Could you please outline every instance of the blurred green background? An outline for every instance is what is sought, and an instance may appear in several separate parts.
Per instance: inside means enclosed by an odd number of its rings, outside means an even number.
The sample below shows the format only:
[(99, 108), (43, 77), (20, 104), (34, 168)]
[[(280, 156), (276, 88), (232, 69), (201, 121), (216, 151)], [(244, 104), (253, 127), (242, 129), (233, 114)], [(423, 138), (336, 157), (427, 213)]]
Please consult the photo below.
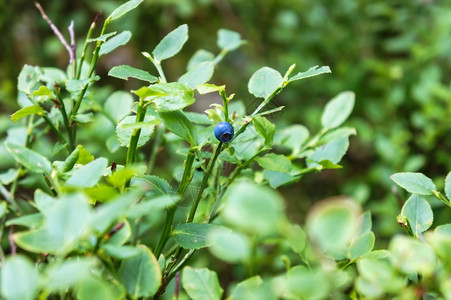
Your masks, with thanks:
[[(277, 105), (284, 105), (289, 109), (271, 117), (280, 129), (291, 123), (304, 124), (315, 133), (320, 126), (320, 115), (325, 102), (341, 91), (350, 90), (356, 92), (356, 106), (348, 125), (357, 127), (357, 136), (351, 138), (351, 146), (342, 163), (345, 168), (306, 176), (298, 184), (280, 189), (287, 200), (293, 219), (302, 221), (306, 211), (317, 200), (341, 194), (351, 195), (373, 214), (374, 229), (380, 241), (401, 229), (395, 222), (402, 203), (409, 195), (402, 193), (396, 198), (389, 175), (402, 171), (416, 171), (426, 173), (441, 189), (444, 177), (451, 169), (451, 139), (447, 138), (451, 128), (451, 92), (450, 85), (451, 63), (451, 2), (428, 0), (344, 0), (338, 1), (314, 0), (146, 0), (139, 8), (112, 25), (111, 30), (130, 30), (133, 34), (131, 41), (108, 56), (101, 58), (96, 72), (104, 78), (97, 84), (96, 96), (101, 103), (115, 90), (129, 90), (138, 87), (138, 82), (120, 80), (106, 77), (108, 70), (115, 65), (126, 64), (156, 73), (148, 61), (140, 55), (141, 51), (151, 51), (162, 37), (180, 24), (188, 23), (190, 37), (181, 54), (164, 64), (168, 79), (175, 80), (184, 72), (187, 61), (197, 49), (203, 48), (217, 54), (216, 33), (220, 27), (238, 31), (249, 43), (232, 53), (220, 64), (212, 82), (227, 85), (228, 93), (235, 92), (236, 98), (243, 101), (249, 109), (258, 105), (247, 91), (247, 81), (259, 67), (266, 65), (278, 70), (283, 74), (292, 63), (296, 63), (298, 72), (315, 65), (329, 65), (333, 73), (305, 80), (292, 85), (276, 98)], [(24, 64), (59, 67), (64, 69), (68, 62), (67, 52), (56, 38), (31, 1), (4, 1), (0, 2), (0, 108), (2, 115), (0, 122), (0, 133), (4, 136), (11, 123), (7, 116), (17, 109), (16, 78)], [(89, 27), (97, 12), (102, 11), (106, 15), (119, 5), (121, 1), (54, 1), (41, 1), (49, 17), (66, 35), (70, 20), (74, 20), (77, 41), (81, 44)], [(450, 216), (439, 203), (434, 202), (435, 226), (450, 220)], [(160, 161), (159, 169), (164, 171), (165, 163)], [(100, 152), (103, 145), (99, 144), (96, 149)]]

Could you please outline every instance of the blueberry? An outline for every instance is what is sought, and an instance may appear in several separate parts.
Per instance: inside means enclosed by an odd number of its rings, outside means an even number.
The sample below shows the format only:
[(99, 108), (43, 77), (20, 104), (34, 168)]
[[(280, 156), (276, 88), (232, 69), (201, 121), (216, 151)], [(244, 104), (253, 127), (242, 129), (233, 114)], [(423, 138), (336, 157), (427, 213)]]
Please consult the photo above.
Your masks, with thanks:
[(234, 130), (231, 124), (227, 122), (221, 122), (217, 124), (214, 129), (214, 134), (217, 139), (222, 142), (230, 142), (234, 135)]

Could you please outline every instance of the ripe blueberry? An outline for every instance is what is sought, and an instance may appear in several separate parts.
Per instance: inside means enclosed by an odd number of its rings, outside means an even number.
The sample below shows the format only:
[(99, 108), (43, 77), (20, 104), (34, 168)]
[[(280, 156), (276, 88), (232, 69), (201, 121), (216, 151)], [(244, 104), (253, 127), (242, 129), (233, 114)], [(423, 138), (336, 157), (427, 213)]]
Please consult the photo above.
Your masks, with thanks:
[(217, 139), (222, 142), (230, 142), (234, 135), (234, 130), (231, 124), (227, 122), (221, 122), (217, 124), (214, 129), (214, 134)]

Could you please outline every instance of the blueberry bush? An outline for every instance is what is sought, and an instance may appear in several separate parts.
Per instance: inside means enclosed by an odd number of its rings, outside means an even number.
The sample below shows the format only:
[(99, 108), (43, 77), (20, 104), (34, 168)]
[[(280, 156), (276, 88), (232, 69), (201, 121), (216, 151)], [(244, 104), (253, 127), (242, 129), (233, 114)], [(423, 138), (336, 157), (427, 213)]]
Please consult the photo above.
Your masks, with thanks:
[[(276, 102), (277, 96), (304, 81), (312, 82), (331, 73), (329, 66), (310, 66), (299, 73), (294, 63), (281, 73), (270, 67), (259, 67), (243, 86), (250, 92), (244, 95), (229, 89), (227, 80), (217, 78), (226, 57), (239, 51), (246, 42), (238, 32), (226, 29), (216, 30), (216, 52), (199, 49), (190, 57), (184, 70), (175, 76), (167, 76), (167, 62), (182, 54), (190, 37), (187, 24), (176, 26), (143, 55), (147, 64), (142, 66), (121, 64), (109, 69), (107, 77), (134, 83), (133, 90), (116, 90), (103, 86), (104, 78), (95, 72), (98, 62), (133, 39), (132, 32), (109, 30), (142, 6), (143, 0), (131, 0), (120, 5), (104, 18), (98, 14), (88, 29), (85, 39), (78, 46), (74, 36), (74, 23), (70, 25), (68, 42), (39, 4), (35, 5), (69, 53), (69, 63), (64, 69), (24, 64), (17, 81), (19, 109), (11, 113), (1, 147), (2, 169), (0, 176), (0, 243), (0, 293), (4, 299), (359, 299), (451, 299), (451, 224), (434, 222), (435, 208), (440, 208), (449, 216), (451, 193), (451, 175), (438, 185), (420, 172), (399, 172), (386, 177), (400, 187), (393, 192), (401, 204), (395, 221), (404, 232), (390, 237), (385, 247), (377, 247), (372, 213), (350, 196), (337, 196), (316, 202), (299, 221), (291, 213), (291, 204), (280, 191), (284, 187), (314, 180), (317, 174), (343, 170), (341, 163), (350, 146), (350, 139), (358, 131), (347, 122), (359, 100), (352, 91), (342, 91), (330, 98), (309, 126), (275, 121), (273, 116), (285, 111), (293, 113), (300, 109), (299, 102), (286, 107)], [(258, 104), (250, 110), (242, 99), (253, 97)], [(204, 111), (191, 109), (195, 103), (207, 103)], [(164, 168), (156, 167), (162, 159), (166, 162)]]

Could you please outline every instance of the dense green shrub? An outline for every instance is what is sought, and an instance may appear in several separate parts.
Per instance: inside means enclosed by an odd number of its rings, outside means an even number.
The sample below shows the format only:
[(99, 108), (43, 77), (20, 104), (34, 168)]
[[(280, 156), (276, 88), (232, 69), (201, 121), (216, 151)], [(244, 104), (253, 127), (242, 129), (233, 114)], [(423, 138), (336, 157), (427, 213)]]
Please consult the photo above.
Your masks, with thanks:
[[(391, 149), (411, 143), (411, 127), (404, 127), (404, 119), (391, 120), (397, 144), (373, 132), (368, 124), (387, 122), (379, 113), (402, 102), (376, 104), (377, 92), (368, 104), (361, 100), (362, 86), (354, 86), (358, 96), (354, 104), (354, 92), (340, 92), (348, 70), (337, 64), (337, 75), (308, 78), (330, 72), (329, 67), (312, 67), (304, 72), (295, 72), (295, 65), (286, 61), (278, 62), (287, 69), (284, 75), (269, 67), (258, 68), (252, 62), (242, 65), (254, 73), (245, 84), (222, 63), (231, 54), (233, 62), (240, 61), (240, 48), (245, 42), (237, 32), (221, 29), (207, 38), (208, 50), (188, 51), (184, 46), (188, 39), (188, 25), (178, 26), (142, 53), (153, 67), (118, 65), (107, 69), (108, 77), (123, 80), (132, 87), (131, 93), (104, 85), (106, 74), (97, 65), (133, 38), (127, 27), (121, 32), (109, 29), (130, 26), (126, 19), (143, 0), (132, 0), (111, 11), (106, 19), (96, 19), (76, 52), (72, 41), (68, 41), (69, 65), (62, 68), (25, 65), (18, 76), (18, 110), (1, 124), (6, 136), (2, 141), (1, 206), (1, 295), (7, 299), (60, 298), (103, 299), (175, 297), (197, 299), (219, 299), (224, 295), (232, 299), (302, 299), (351, 298), (447, 299), (451, 297), (450, 264), (451, 231), (449, 221), (451, 176), (437, 185), (422, 173), (408, 172), (392, 174), (392, 170), (417, 171), (426, 160), (407, 151), (391, 156)], [(323, 27), (336, 32), (330, 39), (324, 39), (324, 53), (316, 48), (318, 56), (303, 56), (300, 62), (290, 52), (303, 47), (294, 36), (301, 23), (296, 18), (302, 8), (312, 12), (303, 22), (318, 22), (335, 13), (334, 5), (268, 1), (267, 6), (251, 3), (231, 3), (249, 12), (252, 4), (258, 7), (248, 20), (261, 19), (274, 41), (260, 41), (262, 45), (292, 43), (283, 56), (275, 50), (272, 59), (290, 59), (302, 65), (315, 65), (318, 57), (332, 65), (341, 62), (326, 42), (340, 44), (351, 36), (339, 27)], [(345, 169), (340, 165), (356, 129), (343, 126), (355, 107), (358, 117), (350, 121), (364, 138), (355, 142), (362, 149), (372, 143), (382, 158), (373, 165), (368, 176), (353, 178), (361, 172), (345, 162)], [(315, 200), (331, 194), (313, 173), (337, 176), (338, 172), (348, 176), (341, 189), (356, 198), (346, 196), (327, 199), (299, 209), (306, 196), (285, 188), (295, 183), (314, 186), (306, 191)], [(381, 203), (368, 205), (372, 210), (362, 209), (371, 187), (391, 186), (393, 181), (411, 195), (406, 202), (396, 190)], [(375, 66), (371, 63), (357, 66), (356, 82), (382, 80), (380, 87), (387, 88), (384, 81), (400, 80), (404, 66), (389, 66), (390, 76), (368, 76)], [(362, 7), (378, 19), (391, 6), (384, 4), (358, 5), (346, 0), (338, 16), (346, 20)], [(184, 51), (193, 53), (184, 70), (177, 73), (170, 63), (175, 54), (190, 56)], [(339, 94), (322, 106), (309, 104), (308, 99), (331, 93)], [(234, 129), (225, 139), (214, 130), (221, 122), (229, 122)], [(309, 128), (299, 124), (297, 112), (299, 94), (303, 96), (303, 116)], [(189, 14), (198, 3), (186, 1), (174, 5)], [(192, 104), (205, 102), (210, 106), (203, 112), (187, 111)], [(255, 98), (254, 105), (243, 104), (245, 89)], [(431, 129), (430, 144), (446, 131)], [(380, 232), (387, 250), (374, 248), (379, 238)], [(372, 226), (374, 214), (379, 217), (376, 235)], [(366, 151), (351, 149), (350, 155), (368, 155)], [(405, 229), (404, 233), (387, 237), (395, 228)], [(197, 43), (203, 38), (190, 30), (190, 35)], [(392, 11), (403, 10), (402, 6), (393, 4)], [(424, 95), (424, 89), (416, 91), (420, 100)], [(333, 83), (322, 89), (317, 87), (329, 81)], [(349, 59), (360, 56), (349, 50)], [(400, 202), (399, 209), (392, 205), (393, 199)], [(394, 49), (410, 43), (402, 40)], [(319, 35), (312, 34), (305, 39), (318, 39)], [(248, 48), (256, 47), (251, 37)], [(278, 16), (270, 21), (264, 18), (272, 15)], [(285, 200), (276, 189), (284, 190)]]

